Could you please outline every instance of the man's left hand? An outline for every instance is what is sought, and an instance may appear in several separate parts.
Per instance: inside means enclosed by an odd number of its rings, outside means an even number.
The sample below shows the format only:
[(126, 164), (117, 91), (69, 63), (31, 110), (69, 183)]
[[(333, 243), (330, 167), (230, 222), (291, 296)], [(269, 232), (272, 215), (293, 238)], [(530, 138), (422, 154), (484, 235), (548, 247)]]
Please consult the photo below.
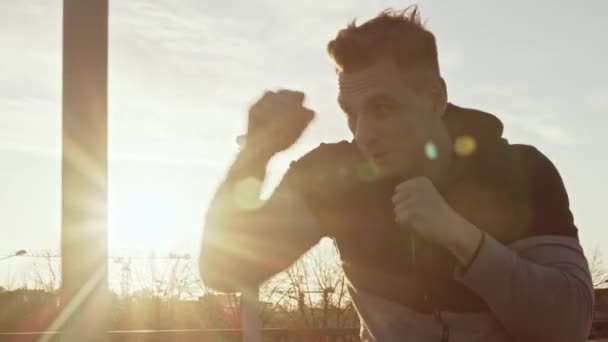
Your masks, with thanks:
[(411, 226), (421, 237), (444, 246), (451, 251), (461, 262), (466, 263), (473, 254), (481, 238), (481, 231), (474, 226), (450, 207), (429, 179), (425, 177), (417, 177), (401, 183), (396, 187), (393, 199), (395, 219), (400, 226)]

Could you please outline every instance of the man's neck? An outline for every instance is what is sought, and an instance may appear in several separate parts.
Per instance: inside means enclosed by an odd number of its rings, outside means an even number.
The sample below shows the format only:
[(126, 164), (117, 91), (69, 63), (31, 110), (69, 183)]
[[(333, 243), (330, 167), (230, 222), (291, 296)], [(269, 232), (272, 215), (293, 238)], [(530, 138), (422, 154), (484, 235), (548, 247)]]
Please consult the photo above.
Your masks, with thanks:
[(428, 158), (425, 160), (423, 173), (435, 184), (441, 184), (447, 177), (449, 171), (449, 167), (453, 157), (453, 143), (446, 127), (443, 127), (433, 139), (433, 145), (434, 143), (437, 151), (435, 159)]

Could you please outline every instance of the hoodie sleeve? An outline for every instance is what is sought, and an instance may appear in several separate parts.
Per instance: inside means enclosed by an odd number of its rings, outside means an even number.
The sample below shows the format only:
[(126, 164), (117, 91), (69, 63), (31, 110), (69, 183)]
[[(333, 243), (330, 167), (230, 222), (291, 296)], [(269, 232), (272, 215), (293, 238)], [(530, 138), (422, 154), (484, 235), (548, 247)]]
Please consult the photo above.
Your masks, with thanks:
[(456, 278), (483, 298), (507, 331), (519, 341), (586, 341), (592, 320), (593, 304), (593, 288), (587, 260), (579, 243), (578, 236), (565, 187), (557, 170), (547, 157), (531, 146), (521, 145), (510, 145), (511, 189), (515, 189), (514, 201), (516, 216), (510, 229), (517, 237), (503, 244), (487, 233), (477, 256), (466, 270), (460, 268), (456, 272)]
[(593, 288), (587, 261), (576, 238), (561, 236), (538, 236), (518, 241), (508, 247), (489, 236), (488, 235), (477, 257), (466, 271), (460, 269), (456, 269), (456, 278), (484, 299), (493, 313), (509, 333), (519, 341), (533, 341), (574, 342), (587, 340), (592, 320), (593, 302)]

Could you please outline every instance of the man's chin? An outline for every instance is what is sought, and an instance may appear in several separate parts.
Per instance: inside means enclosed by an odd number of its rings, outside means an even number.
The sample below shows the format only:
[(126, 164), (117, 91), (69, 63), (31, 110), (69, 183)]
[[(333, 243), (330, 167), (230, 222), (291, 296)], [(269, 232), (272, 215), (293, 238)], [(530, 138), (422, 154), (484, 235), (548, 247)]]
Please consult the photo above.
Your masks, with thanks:
[(401, 167), (396, 166), (389, 163), (376, 162), (372, 160), (368, 160), (360, 165), (358, 169), (358, 174), (360, 179), (364, 181), (371, 182), (379, 181), (396, 180), (402, 181), (406, 179), (407, 174), (412, 173), (408, 170), (405, 170)]
[(392, 167), (389, 165), (383, 165), (381, 164), (377, 166), (378, 168), (378, 178), (384, 180), (393, 178), (397, 177), (402, 173), (396, 168)]
[(379, 164), (378, 167), (378, 178), (382, 180), (396, 180), (403, 181), (411, 178), (415, 176), (414, 170), (401, 168), (388, 165), (383, 165)]

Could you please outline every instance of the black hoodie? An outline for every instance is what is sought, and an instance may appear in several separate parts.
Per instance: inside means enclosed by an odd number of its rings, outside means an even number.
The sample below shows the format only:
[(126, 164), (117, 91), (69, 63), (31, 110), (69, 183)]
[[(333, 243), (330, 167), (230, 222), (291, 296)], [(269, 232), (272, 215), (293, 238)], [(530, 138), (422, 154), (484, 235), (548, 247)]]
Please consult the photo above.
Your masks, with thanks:
[[(366, 176), (370, 171), (355, 145), (350, 142), (344, 141), (336, 144), (323, 144), (292, 164), (285, 179), (293, 190), (300, 194), (321, 224), (324, 235), (333, 239), (342, 260), (345, 273), (354, 287), (422, 312), (446, 311), (457, 312), (476, 312), (488, 310), (486, 303), (477, 295), (454, 279), (454, 269), (458, 262), (447, 250), (412, 234), (411, 230), (400, 228), (395, 224), (391, 199), (396, 184), (396, 180), (374, 181)], [(577, 233), (562, 180), (552, 163), (541, 153), (531, 146), (510, 144), (502, 137), (503, 125), (494, 115), (475, 110), (461, 108), (450, 104), (443, 118), (453, 142), (460, 137), (469, 137), (476, 143), (472, 154), (461, 155), (454, 153), (447, 177), (437, 187), (448, 203), (464, 217), (497, 240), (506, 244), (518, 240), (539, 235), (559, 235), (576, 237)]]

